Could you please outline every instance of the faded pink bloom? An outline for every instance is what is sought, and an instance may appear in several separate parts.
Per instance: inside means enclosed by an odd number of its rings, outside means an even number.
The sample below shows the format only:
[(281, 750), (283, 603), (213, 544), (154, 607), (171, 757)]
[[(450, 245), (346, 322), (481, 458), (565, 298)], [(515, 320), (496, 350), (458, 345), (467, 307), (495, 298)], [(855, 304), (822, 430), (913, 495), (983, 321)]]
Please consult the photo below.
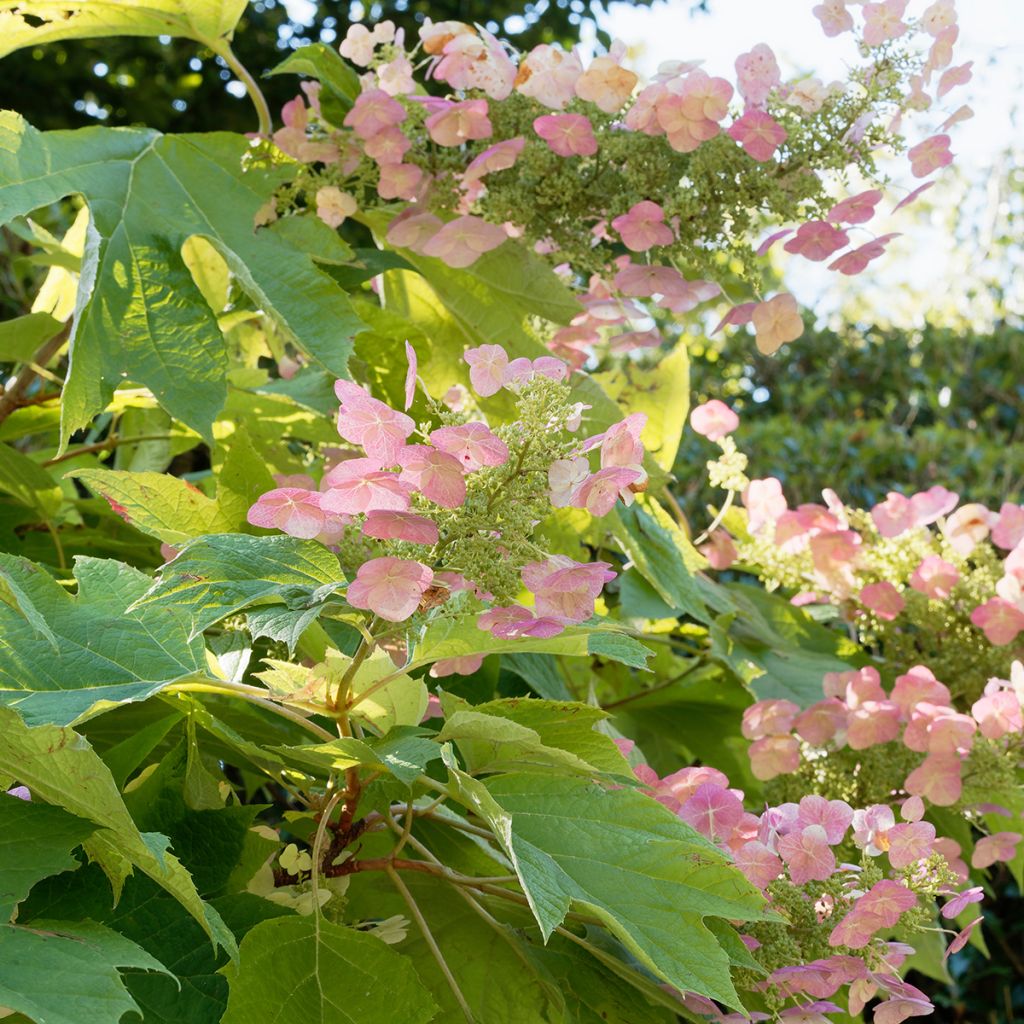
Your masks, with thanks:
[(895, 824), (887, 833), (889, 846), (888, 855), (891, 866), (898, 870), (909, 866), (917, 861), (930, 856), (936, 835), (935, 827), (926, 821)]
[(900, 710), (891, 700), (865, 700), (848, 715), (846, 742), (852, 750), (861, 750), (892, 741), (900, 735)]
[(899, 233), (891, 233), (877, 237), (864, 244), (841, 255), (829, 265), (829, 269), (840, 272), (847, 276), (854, 276), (862, 272), (871, 262), (885, 254), (888, 242), (899, 236)]
[(794, 719), (793, 726), (800, 738), (815, 746), (822, 746), (834, 737), (845, 728), (848, 712), (844, 703), (835, 697), (829, 697), (812, 705)]
[(438, 543), (438, 529), (433, 521), (422, 516), (406, 511), (391, 511), (375, 510), (369, 512), (361, 528), (364, 536), (386, 540), (400, 540), (423, 545), (432, 545)]
[(618, 112), (629, 98), (638, 80), (638, 76), (633, 72), (622, 67), (612, 55), (596, 57), (590, 64), (585, 72), (575, 80), (575, 93), (581, 99), (595, 103), (604, 113), (611, 114)]
[(594, 601), (600, 594), (605, 583), (618, 575), (604, 562), (578, 563), (565, 556), (554, 555), (542, 562), (528, 563), (521, 571), (522, 582), (535, 596), (537, 614), (567, 623), (578, 623), (588, 620), (594, 613)]
[(424, 593), (434, 579), (432, 570), (420, 562), (388, 556), (369, 560), (359, 567), (355, 580), (349, 584), (346, 599), (352, 607), (370, 610), (387, 621), (399, 622), (409, 618), (417, 609)]
[(444, 147), (453, 147), (460, 146), (469, 141), (479, 140), (487, 138), (492, 134), (492, 126), (488, 116), (488, 100), (478, 99), (454, 103), (429, 115), (426, 120), (425, 126), (431, 138), (435, 143)]
[(669, 795), (675, 803), (675, 812), (684, 803), (691, 798), (702, 785), (710, 783), (720, 788), (728, 788), (729, 781), (726, 775), (717, 769), (707, 766), (690, 767), (688, 766), (673, 773), (658, 781), (656, 788), (659, 798)]
[(859, 593), (859, 599), (863, 605), (876, 614), (879, 618), (890, 621), (896, 618), (905, 608), (905, 602), (896, 587), (887, 581), (882, 581), (864, 586)]
[(735, 431), (739, 425), (739, 418), (736, 413), (720, 400), (713, 399), (694, 408), (690, 416), (690, 425), (695, 432), (707, 438), (711, 441), (717, 441)]
[(823, 0), (823, 2), (813, 8), (812, 12), (821, 24), (825, 35), (829, 37), (834, 37), (846, 31), (852, 30), (854, 26), (853, 20), (845, 5), (845, 0)]
[(757, 347), (762, 354), (771, 355), (780, 348), (782, 344), (795, 340), (803, 334), (804, 326), (795, 299), (790, 293), (780, 293), (771, 299), (757, 304), (752, 314)]
[(1001, 507), (998, 518), (991, 532), (991, 536), (993, 543), (1002, 548), (1009, 550), (1015, 548), (1024, 538), (1024, 506), (1018, 505), (1008, 502), (1004, 502)]
[(778, 853), (787, 866), (792, 881), (798, 886), (813, 880), (823, 881), (829, 878), (837, 867), (835, 857), (829, 846), (825, 828), (820, 825), (809, 825), (780, 837), (778, 841)]
[[(397, 198), (409, 200), (414, 199), (423, 179), (423, 170), (416, 165), (398, 162), (386, 164), (381, 167), (380, 174), (376, 190), (382, 199), (393, 199)], [(425, 214), (420, 216), (429, 217), (433, 215)], [(441, 227), (438, 219), (436, 227)]]
[(957, 755), (931, 753), (920, 766), (910, 773), (905, 782), (905, 788), (909, 794), (919, 796), (937, 806), (950, 806), (956, 803), (962, 793), (961, 760)]
[(342, 123), (365, 141), (370, 139), (391, 127), (402, 123), (406, 118), (406, 112), (402, 104), (380, 89), (371, 89), (359, 95)]
[(936, 182), (933, 181), (924, 183), (913, 190), (906, 196), (893, 208), (893, 213), (901, 209), (912, 204), (925, 192), (932, 188)]
[(590, 121), (587, 117), (577, 114), (550, 114), (537, 117), (533, 123), (533, 127), (538, 136), (544, 140), (552, 151), (561, 157), (582, 156), (591, 156), (597, 152), (598, 146)]
[(375, 46), (384, 39), (380, 39), (364, 25), (360, 23), (349, 25), (345, 38), (340, 45), (339, 50), (342, 56), (361, 67), (368, 66), (373, 58)]
[(671, 147), (679, 152), (691, 152), (720, 132), (718, 122), (725, 117), (733, 90), (731, 84), (721, 78), (712, 78), (702, 71), (696, 70), (679, 79), (674, 79), (668, 83), (666, 96), (656, 103), (657, 122), (666, 133)]
[(751, 840), (742, 845), (733, 855), (737, 867), (753, 885), (763, 889), (778, 878), (783, 869), (782, 861), (768, 846), (757, 840)]
[(380, 459), (384, 464), (393, 465), (395, 456), (415, 427), (414, 421), (405, 414), (392, 409), (384, 403), (372, 397), (362, 388), (350, 381), (340, 380), (335, 383), (335, 392), (341, 403), (337, 423), (338, 432), (343, 439), (364, 448), (368, 456)]
[(878, 857), (887, 847), (888, 841), (886, 837), (896, 823), (892, 809), (886, 805), (876, 804), (868, 808), (854, 810), (852, 818), (853, 840), (858, 849), (865, 850), (869, 856)]
[(433, 678), (443, 678), (455, 675), (473, 675), (482, 665), (484, 654), (473, 654), (439, 660), (432, 665), (428, 674)]
[(920, 821), (923, 817), (926, 809), (923, 800), (918, 796), (910, 796), (901, 804), (900, 813), (905, 822), (915, 822)]
[(881, 536), (887, 538), (892, 538), (900, 535), (916, 524), (916, 515), (911, 500), (898, 492), (889, 492), (885, 501), (874, 506), (871, 510), (871, 516)]
[(890, 698), (900, 709), (902, 717), (909, 720), (916, 705), (926, 702), (937, 707), (948, 707), (951, 703), (951, 695), (947, 687), (935, 678), (930, 669), (922, 665), (912, 667), (905, 673), (896, 678)]
[(722, 530), (715, 530), (709, 537), (707, 542), (699, 547), (700, 552), (706, 557), (711, 568), (721, 571), (729, 568), (738, 559), (738, 552), (731, 537)]
[(957, 876), (961, 884), (967, 882), (969, 874), (966, 863), (960, 858), (961, 850), (960, 845), (950, 838), (939, 836), (933, 844), (933, 851), (943, 857), (953, 873)]
[(375, 135), (365, 143), (364, 148), (366, 155), (382, 166), (401, 163), (404, 156), (412, 144), (410, 139), (397, 127), (391, 127)]
[(766, 525), (773, 525), (788, 509), (780, 481), (773, 477), (759, 479), (753, 479), (743, 491), (742, 500), (748, 514), (748, 531), (753, 534), (759, 533)]
[(743, 819), (744, 815), (742, 800), (731, 790), (711, 782), (700, 785), (692, 795), (683, 804), (678, 816), (708, 839), (721, 845), (727, 844), (734, 831)]
[(849, 242), (849, 237), (845, 231), (826, 221), (810, 221), (799, 226), (796, 236), (785, 243), (784, 250), (792, 254), (799, 254), (812, 261), (823, 261)]
[(615, 218), (612, 222), (612, 226), (619, 234), (627, 248), (635, 252), (643, 252), (655, 246), (670, 245), (675, 239), (671, 228), (664, 223), (664, 212), (658, 204), (645, 200), (635, 204), (628, 212)]
[[(726, 326), (743, 326), (750, 323), (752, 319), (752, 315), (758, 304), (754, 301), (733, 306), (725, 315), (711, 332), (712, 336)], [(779, 234), (787, 234), (791, 232), (787, 231)]]
[(735, 62), (738, 91), (746, 103), (754, 107), (762, 107), (771, 92), (781, 81), (781, 73), (773, 51), (764, 42), (754, 46), (751, 51), (740, 55)]
[(472, 472), (487, 466), (501, 466), (508, 460), (509, 452), (507, 445), (491, 431), (487, 425), (481, 422), (471, 422), (466, 424), (435, 429), (429, 436), (431, 443), (440, 450), (456, 458), (465, 472)]
[(876, 189), (872, 189), (843, 200), (834, 205), (826, 216), (826, 220), (837, 223), (860, 224), (871, 220), (875, 213), (875, 209), (883, 196), (883, 191)]
[(915, 493), (911, 499), (917, 525), (929, 525), (952, 511), (960, 500), (958, 495), (939, 485), (935, 485), (926, 491)]
[(552, 618), (537, 618), (529, 609), (519, 606), (493, 608), (480, 614), (477, 619), (478, 628), (490, 632), (496, 637), (503, 639), (510, 639), (526, 636), (545, 638), (553, 636), (563, 631), (564, 625)]
[(323, 186), (316, 191), (316, 211), (319, 218), (330, 227), (335, 228), (339, 227), (347, 217), (356, 212), (358, 208), (354, 197), (334, 186)]
[(948, 134), (938, 134), (920, 143), (908, 150), (907, 155), (911, 162), (911, 171), (914, 177), (925, 177), (935, 171), (950, 164), (954, 158), (949, 148), (951, 140)]
[(935, 0), (922, 14), (920, 20), (920, 27), (932, 36), (936, 36), (957, 24), (957, 18), (955, 4), (955, 0)]
[(502, 227), (473, 216), (465, 215), (447, 223), (424, 243), (421, 250), (426, 255), (439, 258), (450, 267), (460, 269), (470, 266), (483, 254), (499, 247), (508, 237)]
[[(956, 935), (947, 948), (943, 958), (945, 960), (950, 956), (962, 950), (969, 940), (974, 931), (983, 921), (983, 917), (979, 916), (970, 922)], [(926, 1011), (922, 1011), (922, 1015), (927, 1012), (931, 1012), (932, 1007), (929, 1003), (929, 1009)], [(902, 1018), (894, 1017), (893, 1020), (898, 1020)]]
[(982, 901), (984, 897), (984, 890), (982, 886), (975, 886), (965, 890), (948, 900), (941, 909), (942, 917), (948, 920), (956, 917), (968, 906)]
[(985, 869), (997, 862), (1010, 862), (1016, 857), (1016, 848), (1023, 837), (1019, 833), (1005, 831), (982, 837), (976, 844), (971, 859), (972, 866), (977, 869)]
[(405, 349), (407, 360), (407, 370), (404, 385), (404, 407), (407, 411), (412, 404), (414, 399), (418, 365), (416, 351), (407, 339), (405, 342)]
[(811, 825), (820, 825), (825, 831), (827, 844), (834, 846), (842, 842), (853, 819), (853, 809), (843, 800), (828, 800), (821, 796), (812, 794), (804, 797), (799, 802), (796, 823), (797, 828), (805, 828)]
[(741, 730), (744, 737), (751, 740), (755, 740), (768, 736), (786, 736), (791, 732), (794, 720), (801, 708), (792, 701), (781, 699), (760, 700), (743, 711)]
[(752, 743), (748, 751), (753, 775), (761, 781), (767, 781), (780, 775), (793, 773), (798, 769), (800, 762), (800, 749), (798, 740), (791, 736), (767, 736)]
[(943, 534), (960, 557), (968, 557), (976, 546), (988, 536), (991, 524), (995, 516), (983, 504), (971, 503), (963, 506), (947, 518), (942, 528)]
[(571, 497), (570, 506), (578, 508), (584, 508), (596, 517), (607, 515), (620, 497), (628, 504), (633, 501), (633, 493), (630, 489), (631, 485), (639, 483), (644, 475), (641, 471), (619, 467), (603, 468), (592, 474), (578, 487)]
[(520, 136), (496, 143), (482, 152), (469, 163), (464, 174), (464, 179), (468, 182), (476, 181), (489, 174), (495, 173), (513, 167), (521, 154), (526, 144), (525, 138)]
[(903, 739), (904, 744), (911, 750), (941, 754), (963, 754), (971, 750), (977, 723), (969, 716), (957, 713), (950, 707), (934, 705), (926, 701), (920, 701), (913, 708)]
[(300, 488), (286, 487), (271, 490), (261, 495), (248, 511), (246, 520), (252, 525), (270, 529), (277, 529), (291, 536), (302, 539), (314, 539), (320, 534), (326, 524), (326, 517), (320, 506), (320, 493)]
[(297, 97), (282, 107), (282, 119), (285, 126), (273, 133), (272, 139), (275, 145), (284, 152), (302, 162), (331, 162), (338, 159), (338, 147), (332, 142), (314, 141), (307, 136), (308, 112), (301, 97)]
[[(756, 255), (763, 256), (767, 254), (776, 242), (794, 233), (795, 229), (791, 228), (785, 228), (772, 233), (763, 240), (756, 250)], [(750, 307), (751, 312), (756, 303), (744, 304)], [(748, 316), (745, 322), (749, 322), (749, 316)], [(711, 333), (717, 333), (717, 329)]]
[(1021, 700), (1013, 690), (999, 690), (992, 693), (987, 693), (972, 705), (972, 715), (978, 723), (981, 734), (988, 739), (998, 739), (1008, 734), (1024, 732), (1024, 715), (1022, 711)]
[(340, 463), (325, 474), (321, 485), (323, 492), (320, 505), (325, 511), (350, 515), (375, 511), (403, 511), (409, 508), (412, 487), (392, 472), (382, 470), (379, 462), (369, 459), (354, 459)]
[[(645, 450), (641, 440), (641, 434), (647, 423), (647, 414), (634, 412), (609, 428), (600, 439), (600, 462), (602, 468), (624, 468), (636, 471), (645, 477), (642, 466)], [(597, 438), (593, 438), (590, 443), (596, 443)]]
[(932, 599), (943, 600), (949, 596), (960, 577), (955, 566), (936, 555), (930, 555), (925, 557), (910, 578), (910, 586)]
[(444, 508), (457, 508), (465, 501), (466, 487), (462, 465), (459, 460), (450, 454), (425, 445), (413, 445), (404, 447), (398, 454), (397, 460), (401, 467), (400, 480), (414, 487), (430, 500)]
[(433, 70), (433, 78), (446, 82), (456, 90), (480, 89), (493, 99), (502, 100), (510, 96), (516, 77), (516, 67), (499, 40), (484, 28), (479, 28), (479, 34), (472, 32), (458, 32), (444, 43), (441, 58)]
[(923, 992), (911, 986), (907, 986), (908, 990), (912, 988), (915, 995), (899, 995), (893, 996), (877, 1005), (873, 1012), (873, 1024), (899, 1024), (911, 1017), (931, 1015), (934, 1011), (934, 1006)]
[(961, 65), (947, 69), (940, 77), (936, 95), (938, 99), (942, 98), (956, 87), (966, 84), (972, 79), (973, 60)]
[(416, 252), (422, 252), (426, 242), (441, 229), (443, 225), (440, 219), (432, 214), (418, 211), (413, 205), (401, 213), (391, 223), (387, 232), (387, 241), (395, 247), (411, 249)]
[(470, 368), (470, 381), (473, 387), (481, 397), (489, 397), (497, 393), (504, 384), (505, 372), (509, 362), (507, 352), (500, 345), (483, 345), (466, 350), (464, 357)]
[(576, 82), (583, 72), (579, 57), (575, 51), (568, 53), (556, 46), (540, 43), (521, 61), (515, 83), (517, 91), (536, 100), (548, 108), (561, 110), (574, 98)]
[(573, 494), (590, 475), (589, 463), (585, 457), (580, 456), (572, 459), (561, 459), (553, 461), (548, 471), (548, 480), (552, 505), (557, 508), (563, 508), (569, 506)]
[(846, 945), (856, 949), (863, 948), (877, 931), (894, 927), (904, 912), (917, 905), (917, 896), (903, 884), (889, 879), (883, 879), (874, 884), (869, 891), (856, 902), (853, 908), (831, 933), (828, 941), (831, 946)]
[(864, 4), (863, 11), (865, 22), (863, 33), (863, 40), (868, 46), (875, 47), (905, 34), (909, 26), (901, 20), (909, 0), (882, 0), (882, 2)]
[(749, 109), (727, 129), (729, 136), (739, 143), (747, 154), (759, 162), (765, 162), (771, 160), (779, 146), (787, 139), (788, 133), (777, 121), (765, 112), (754, 109)]
[(398, 54), (390, 61), (381, 65), (376, 69), (378, 83), (381, 89), (392, 96), (413, 94), (417, 88), (413, 76), (414, 69), (410, 60), (403, 54)]

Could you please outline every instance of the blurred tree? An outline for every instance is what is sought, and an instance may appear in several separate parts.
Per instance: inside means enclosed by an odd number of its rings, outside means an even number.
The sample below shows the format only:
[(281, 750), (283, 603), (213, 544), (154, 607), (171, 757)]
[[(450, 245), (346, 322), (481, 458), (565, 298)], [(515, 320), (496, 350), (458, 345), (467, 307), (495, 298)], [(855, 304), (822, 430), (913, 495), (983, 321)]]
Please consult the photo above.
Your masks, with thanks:
[[(17, 52), (4, 59), (0, 87), (0, 109), (16, 109), (39, 129), (77, 127), (89, 124), (125, 125), (142, 124), (166, 132), (223, 130), (246, 131), (255, 129), (253, 112), (239, 83), (217, 57), (188, 40), (109, 38), (56, 43)], [(574, 45), (585, 22), (601, 43), (610, 42), (595, 23), (603, 8), (601, 0), (392, 0), (364, 4), (346, 0), (259, 0), (250, 4), (237, 29), (233, 47), (243, 64), (257, 76), (280, 61), (288, 50), (314, 42), (339, 43), (351, 22), (390, 19), (413, 37), (426, 18), (480, 23), (524, 50), (542, 42)], [(262, 86), (275, 113), (295, 92), (295, 80), (284, 76), (263, 80)], [(708, 0), (692, 0), (693, 11), (705, 9)], [(653, 0), (627, 0), (648, 7)]]

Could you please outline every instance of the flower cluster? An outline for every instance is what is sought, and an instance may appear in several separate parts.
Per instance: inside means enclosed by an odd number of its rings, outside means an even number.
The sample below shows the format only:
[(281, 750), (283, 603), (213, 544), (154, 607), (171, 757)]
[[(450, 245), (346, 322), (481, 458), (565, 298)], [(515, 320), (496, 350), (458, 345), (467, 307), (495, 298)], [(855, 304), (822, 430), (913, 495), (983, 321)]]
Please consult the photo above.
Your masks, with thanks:
[[(280, 486), (262, 495), (249, 511), (249, 523), (334, 546), (354, 577), (346, 590), (348, 604), (395, 623), (446, 604), (457, 591), (488, 608), (479, 615), (479, 626), (500, 637), (549, 637), (592, 617), (604, 583), (616, 576), (607, 562), (583, 563), (542, 550), (531, 538), (535, 527), (554, 507), (574, 506), (601, 517), (619, 501), (629, 504), (647, 485), (641, 434), (647, 417), (636, 413), (589, 439), (576, 438), (586, 406), (570, 400), (567, 365), (552, 357), (510, 359), (501, 346), (485, 345), (467, 350), (471, 384), (481, 399), (506, 391), (515, 398), (519, 418), (492, 429), (481, 415), (469, 416), (467, 396), (453, 388), (446, 406), (427, 397), (432, 417), (419, 425), (407, 412), (394, 409), (352, 381), (338, 380), (338, 434), (351, 447), (315, 481), (307, 476), (279, 479)], [(406, 411), (412, 407), (418, 377), (415, 350), (407, 343)], [(525, 590), (533, 597), (533, 608), (512, 602)]]
[[(660, 344), (661, 334), (649, 324), (686, 313), (721, 295), (725, 266), (736, 266), (752, 301), (731, 303), (719, 326), (753, 324), (759, 348), (767, 354), (799, 336), (804, 326), (792, 295), (761, 296), (759, 259), (784, 237), (786, 251), (845, 275), (861, 273), (898, 233), (869, 231), (884, 195), (877, 187), (837, 200), (826, 186), (856, 170), (862, 178), (877, 179), (876, 153), (902, 151), (904, 121), (922, 115), (970, 78), (971, 66), (952, 64), (958, 30), (953, 2), (938, 0), (913, 19), (902, 2), (864, 5), (859, 26), (845, 0), (835, 0), (814, 9), (827, 35), (854, 32), (865, 60), (845, 82), (825, 83), (811, 76), (785, 81), (773, 51), (763, 43), (736, 57), (734, 82), (705, 72), (698, 61), (665, 63), (648, 83), (623, 64), (623, 44), (589, 60), (546, 43), (518, 55), (486, 30), (454, 21), (424, 24), (412, 48), (390, 23), (352, 26), (340, 47), (342, 56), (363, 69), (360, 93), (339, 124), (329, 120), (316, 82), (287, 106), (274, 144), (304, 166), (264, 220), (309, 205), (332, 227), (386, 204), (400, 204), (385, 233), (390, 245), (464, 268), (513, 237), (551, 261), (580, 292), (584, 312), (549, 339), (554, 353), (579, 366), (598, 343), (616, 352)], [(906, 152), (912, 178), (926, 178), (952, 161), (949, 130), (972, 113), (964, 105), (941, 113), (931, 131)], [(755, 252), (747, 239), (765, 223), (772, 231)], [(447, 93), (427, 96), (415, 79), (418, 72)], [(895, 213), (932, 184), (926, 181), (893, 207)]]
[[(934, 825), (922, 820), (921, 802), (904, 802), (898, 823), (891, 807), (883, 804), (856, 809), (845, 801), (810, 795), (753, 813), (745, 809), (743, 791), (731, 787), (725, 774), (711, 767), (688, 767), (661, 779), (645, 764), (634, 769), (653, 796), (730, 856), (746, 877), (763, 892), (780, 921), (743, 925), (741, 938), (762, 972), (741, 971), (743, 986), (761, 994), (772, 1014), (726, 1014), (705, 997), (684, 996), (688, 1008), (722, 1024), (775, 1019), (827, 1024), (829, 1012), (843, 1012), (831, 999), (846, 989), (849, 1014), (857, 1017), (871, 998), (881, 999), (874, 1011), (875, 1024), (896, 1024), (908, 1017), (928, 1014), (934, 1009), (924, 993), (901, 979), (897, 969), (914, 950), (903, 941), (891, 941), (892, 934), (909, 937), (916, 931), (934, 926), (936, 897), (943, 898), (942, 918), (952, 919), (983, 897), (981, 887), (964, 887), (968, 877), (955, 842), (937, 837)], [(978, 916), (954, 935), (946, 955), (961, 949), (982, 919)], [(1000, 857), (1013, 845), (1007, 839), (995, 848)], [(769, 718), (778, 712), (764, 705), (758, 713)], [(975, 857), (991, 856), (979, 846)]]

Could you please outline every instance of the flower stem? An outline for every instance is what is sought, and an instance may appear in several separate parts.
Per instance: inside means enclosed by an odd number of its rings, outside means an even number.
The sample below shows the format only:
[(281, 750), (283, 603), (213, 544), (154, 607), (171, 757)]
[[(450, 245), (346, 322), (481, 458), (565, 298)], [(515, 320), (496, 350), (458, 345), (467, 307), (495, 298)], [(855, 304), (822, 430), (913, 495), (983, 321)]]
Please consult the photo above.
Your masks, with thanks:
[(248, 95), (256, 110), (258, 118), (258, 131), (261, 136), (268, 137), (272, 134), (272, 116), (266, 99), (256, 80), (235, 54), (226, 40), (219, 40), (215, 43), (209, 44), (214, 53), (221, 57), (245, 87)]

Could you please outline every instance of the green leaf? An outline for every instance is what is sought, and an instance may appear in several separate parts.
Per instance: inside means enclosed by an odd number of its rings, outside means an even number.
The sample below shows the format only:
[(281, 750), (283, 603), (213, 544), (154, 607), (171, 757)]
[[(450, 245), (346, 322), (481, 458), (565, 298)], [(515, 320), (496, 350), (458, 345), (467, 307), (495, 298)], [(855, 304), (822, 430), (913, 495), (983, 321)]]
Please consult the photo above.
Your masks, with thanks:
[(173, 561), (162, 568), (157, 583), (136, 601), (133, 610), (151, 609), (173, 612), (189, 620), (193, 638), (220, 620), (254, 604), (282, 604), (295, 611), (311, 609), (319, 605), (345, 582), (336, 556), (318, 542), (298, 540), (287, 536), (256, 537), (239, 534), (205, 536), (188, 544)]
[(201, 640), (190, 638), (187, 619), (173, 608), (132, 610), (130, 606), (145, 593), (152, 581), (139, 571), (119, 562), (78, 556), (74, 569), (79, 591), (73, 597), (44, 571), (27, 560), (0, 553), (0, 577), (22, 598), (20, 611), (0, 602), (0, 703), (14, 707), (29, 723), (73, 724), (123, 702), (144, 700), (168, 684), (198, 674), (205, 675), (205, 653)]
[(437, 742), (418, 728), (407, 726), (395, 728), (386, 737), (363, 740), (342, 738), (318, 745), (286, 746), (274, 746), (269, 749), (281, 754), (288, 763), (325, 775), (332, 771), (342, 771), (351, 767), (362, 766), (390, 773), (408, 786), (424, 771), (429, 763), (440, 758), (440, 748)]
[(43, 0), (18, 0), (5, 5), (9, 10), (0, 11), (0, 57), (21, 48), (65, 39), (102, 38), (113, 36), (152, 36), (170, 35), (188, 38), (210, 45), (230, 36), (248, 0), (63, 0), (57, 5)]
[(415, 679), (404, 672), (396, 672), (389, 654), (378, 650), (361, 664), (351, 682), (349, 692), (352, 699), (352, 715), (372, 724), (381, 733), (387, 733), (396, 726), (417, 726), (422, 719), (427, 707), (428, 695), (423, 679)]
[(140, 833), (127, 808), (107, 767), (84, 738), (67, 728), (47, 725), (29, 729), (14, 711), (0, 707), (0, 729), (5, 741), (0, 747), (0, 771), (28, 786), (33, 794), (101, 827), (86, 843), (90, 855), (102, 863), (109, 876), (112, 871), (124, 878), (128, 863), (140, 869), (184, 905), (212, 940), (233, 953), (235, 941), (215, 910), (201, 900), (191, 878), (176, 857), (167, 851), (165, 837)]
[(36, 882), (52, 875), (77, 869), (81, 864), (70, 853), (95, 831), (94, 825), (57, 807), (33, 802), (2, 794), (0, 798), (0, 920), (8, 921), (16, 904), (22, 901)]
[(573, 905), (598, 916), (643, 965), (680, 990), (700, 993), (738, 1009), (742, 1008), (729, 975), (729, 957), (702, 920), (708, 916), (740, 921), (763, 918), (763, 899), (720, 851), (655, 801), (632, 789), (607, 790), (586, 780), (560, 776), (525, 774), (502, 775), (481, 783), (458, 772), (452, 772), (468, 806), (486, 820), (512, 862), (543, 934), (548, 937)]
[(30, 360), (42, 344), (57, 336), (64, 327), (63, 323), (45, 312), (34, 312), (0, 323), (0, 362), (24, 362)]
[(250, 1024), (258, 1020), (293, 1021), (314, 1024), (426, 1024), (438, 1009), (409, 961), (375, 937), (330, 922), (317, 915), (306, 917), (280, 917), (254, 926), (241, 943), (238, 973), (230, 979), (229, 1001), (222, 1024)]
[(650, 651), (639, 642), (611, 626), (574, 626), (551, 638), (520, 637), (509, 639), (498, 638), (476, 626), (477, 614), (468, 614), (451, 618), (439, 619), (430, 623), (412, 653), (410, 670), (444, 659), (479, 653), (488, 654), (501, 653), (514, 654), (541, 653), (570, 656), (599, 656), (619, 661), (636, 668), (645, 668)]
[(277, 186), (294, 174), (293, 165), (243, 167), (249, 141), (229, 134), (163, 136), (147, 130), (94, 128), (40, 134), (13, 113), (0, 114), (0, 223), (73, 194), (81, 194), (92, 212), (63, 401), (62, 441), (107, 406), (115, 388), (127, 379), (149, 388), (167, 411), (212, 441), (212, 424), (226, 397), (226, 351), (219, 325), (182, 257), (183, 244), (195, 235), (204, 238), (220, 253), (245, 291), (314, 360), (337, 376), (344, 375), (351, 336), (362, 326), (343, 291), (315, 265), (314, 258), (278, 231), (252, 229), (255, 216)]
[(47, 1024), (118, 1024), (123, 1014), (140, 1009), (126, 989), (118, 969), (136, 969), (170, 974), (164, 966), (139, 946), (112, 930), (93, 922), (36, 921), (31, 928), (11, 925), (0, 926), (0, 960), (7, 968), (0, 975), (0, 1005), (25, 1014), (33, 1020)]
[(501, 661), (501, 668), (518, 676), (540, 697), (551, 700), (572, 700), (572, 695), (558, 669), (558, 662), (552, 655), (535, 653), (503, 654)]
[(63, 503), (63, 495), (59, 486), (43, 468), (27, 456), (5, 444), (0, 444), (0, 493), (10, 494), (15, 500), (37, 512), (42, 519), (51, 520)]
[(629, 507), (618, 505), (608, 519), (612, 533), (641, 576), (648, 581), (660, 597), (677, 613), (685, 613), (703, 621), (707, 615), (695, 577), (696, 572), (708, 564), (678, 526), (655, 500), (645, 497)]
[[(342, 114), (350, 108), (360, 91), (359, 75), (339, 56), (337, 50), (321, 42), (300, 47), (265, 74), (269, 76), (289, 73), (309, 76), (319, 80), (328, 92), (321, 94), (321, 104), (326, 99), (334, 98)], [(329, 105), (325, 112), (332, 119), (333, 112)]]

